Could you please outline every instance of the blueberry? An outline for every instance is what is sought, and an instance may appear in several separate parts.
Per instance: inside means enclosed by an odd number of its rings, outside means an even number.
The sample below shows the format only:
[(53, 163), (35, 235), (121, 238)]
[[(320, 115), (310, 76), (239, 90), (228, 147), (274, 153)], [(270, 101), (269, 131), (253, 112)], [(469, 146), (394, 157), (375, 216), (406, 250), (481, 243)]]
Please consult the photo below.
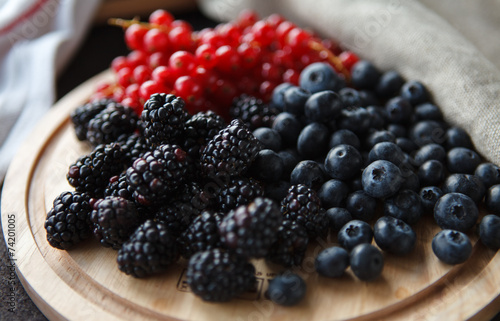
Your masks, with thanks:
[(441, 121), (443, 120), (443, 116), (440, 109), (435, 105), (431, 103), (425, 103), (419, 105), (415, 107), (415, 113), (417, 120), (428, 120)]
[(349, 87), (345, 87), (340, 90), (338, 94), (339, 94), (342, 102), (345, 107), (356, 106), (364, 106), (364, 103), (363, 99), (360, 94), (358, 90)]
[(326, 277), (335, 278), (342, 276), (349, 265), (350, 258), (348, 252), (344, 248), (335, 246), (324, 249), (318, 255), (315, 260), (315, 268), (318, 274)]
[(400, 167), (404, 181), (402, 185), (400, 186), (400, 190), (402, 190), (407, 189), (412, 191), (417, 192), (420, 190), (421, 186), (420, 180), (418, 176), (412, 169), (412, 168), (411, 164), (404, 162)]
[(409, 153), (409, 154), (417, 150), (419, 148), (418, 147), (413, 141), (408, 138), (404, 137), (398, 137), (395, 142), (405, 153)]
[(389, 253), (402, 256), (408, 254), (414, 249), (416, 242), (416, 234), (410, 226), (402, 220), (391, 216), (384, 216), (377, 220), (374, 226), (374, 239), (379, 248)]
[(429, 101), (430, 96), (428, 91), (426, 87), (422, 83), (418, 81), (407, 81), (402, 87), (400, 93), (401, 96), (406, 99), (414, 106), (424, 103)]
[(421, 146), (417, 152), (414, 156), (415, 165), (420, 166), (427, 161), (432, 160), (436, 160), (444, 164), (446, 163), (447, 152), (440, 144), (431, 143)]
[(300, 115), (304, 113), (304, 106), (308, 98), (311, 96), (310, 92), (302, 88), (295, 86), (291, 86), (285, 90), (283, 95), (284, 105), (283, 111), (296, 115)]
[(485, 200), (485, 205), (488, 211), (492, 212), (493, 214), (500, 215), (500, 185), (493, 185), (487, 190)]
[(428, 187), (423, 187), (420, 191), (419, 195), (421, 199), (421, 203), (423, 207), (424, 211), (433, 213), (434, 207), (437, 201), (440, 197), (444, 195), (444, 194), (440, 188), (435, 186), (426, 186)]
[(351, 194), (352, 193), (356, 191), (363, 190), (362, 182), (361, 179), (361, 175), (359, 175), (359, 176), (353, 179), (348, 183)]
[(264, 182), (271, 182), (279, 180), (282, 176), (283, 167), (283, 161), (279, 155), (272, 150), (268, 149), (263, 149), (258, 153), (256, 158), (252, 164), (250, 171), (255, 178)]
[(408, 224), (415, 224), (420, 218), (423, 212), (423, 208), (421, 202), (420, 196), (416, 193), (410, 190), (402, 190), (394, 196), (389, 198), (385, 200), (384, 207), (384, 215), (394, 217), (402, 220)]
[(381, 72), (370, 62), (365, 60), (361, 60), (352, 66), (351, 73), (351, 81), (354, 87), (361, 89), (373, 89), (378, 83), (381, 76)]
[(470, 149), (462, 147), (455, 147), (448, 151), (447, 158), (447, 166), (448, 170), (452, 173), (459, 173), (472, 174), (481, 162), (480, 156), (474, 151)]
[(304, 110), (305, 116), (310, 120), (314, 122), (321, 122), (325, 123), (335, 119), (339, 116), (341, 111), (343, 107), (343, 103), (339, 95), (335, 92), (328, 90), (324, 90), (311, 95), (305, 103)]
[(344, 225), (353, 220), (353, 218), (349, 211), (347, 209), (340, 207), (333, 207), (328, 209), (325, 213), (328, 219), (329, 223), (330, 230), (337, 233)]
[(327, 147), (330, 134), (329, 129), (323, 124), (314, 122), (304, 127), (302, 131), (301, 131), (297, 140), (297, 149), (300, 155), (305, 158), (314, 159), (325, 155), (328, 150)]
[(390, 142), (381, 142), (372, 147), (369, 153), (368, 157), (368, 161), (371, 163), (377, 160), (385, 160), (389, 161), (398, 166), (403, 162), (404, 158), (404, 154), (402, 150), (394, 143)]
[(283, 95), (285, 90), (290, 87), (293, 86), (291, 83), (282, 83), (274, 88), (271, 98), (271, 105), (272, 105), (276, 108), (281, 111), (283, 111), (284, 103), (284, 99)]
[(280, 151), (282, 145), (281, 141), (281, 137), (278, 131), (265, 127), (261, 127), (256, 129), (255, 129), (252, 134), (261, 142), (264, 147), (265, 148), (270, 149), (276, 152)]
[(335, 72), (335, 71), (329, 64), (320, 62), (316, 62), (311, 64), (304, 68), (299, 77), (299, 86), (304, 89), (312, 93), (319, 92), (325, 90), (330, 90), (338, 92), (341, 89), (345, 87), (345, 82), (344, 78)]
[(483, 198), (486, 192), (484, 185), (480, 179), (477, 176), (468, 174), (453, 174), (447, 177), (443, 185), (442, 189), (444, 193), (461, 193), (466, 195), (470, 197), (474, 202), (479, 203)]
[(343, 204), (349, 192), (349, 188), (346, 183), (339, 180), (334, 179), (330, 179), (324, 183), (321, 187), (318, 192), (318, 196), (321, 201), (322, 207), (325, 208), (337, 207)]
[(472, 245), (468, 236), (462, 232), (449, 229), (446, 229), (439, 232), (432, 240), (432, 249), (437, 258), (446, 264), (453, 265), (465, 262), (470, 256), (472, 252)]
[(353, 249), (350, 254), (350, 261), (351, 269), (355, 276), (361, 280), (366, 281), (372, 281), (376, 279), (381, 275), (384, 265), (384, 258), (382, 253), (379, 249), (374, 246), (370, 244), (360, 244)]
[(396, 138), (396, 139), (400, 137), (406, 137), (408, 133), (407, 132), (407, 127), (400, 124), (394, 124), (390, 123), (392, 124), (388, 124), (386, 129), (390, 132), (393, 133)]
[(389, 98), (397, 95), (405, 81), (399, 73), (395, 71), (387, 71), (381, 76), (377, 85), (376, 86), (376, 92), (380, 98)]
[(311, 188), (316, 190), (321, 187), (325, 180), (326, 180), (326, 176), (321, 166), (317, 162), (310, 160), (305, 160), (300, 162), (299, 162), (293, 170), (290, 176), (290, 183), (293, 185), (302, 184), (306, 185)]
[(306, 293), (307, 287), (305, 282), (299, 275), (289, 272), (284, 273), (284, 274), (277, 276), (273, 279), (269, 281), (269, 285), (267, 290), (265, 294), (271, 301), (277, 304), (285, 306), (292, 306), (298, 304), (304, 297)]
[(404, 182), (404, 178), (398, 166), (386, 160), (377, 160), (366, 167), (363, 172), (362, 177), (362, 183), (364, 191), (369, 195), (376, 198), (385, 198), (394, 195), (400, 188)]
[(448, 149), (451, 149), (457, 147), (462, 147), (466, 148), (473, 149), (473, 144), (469, 135), (466, 131), (461, 128), (457, 127), (452, 127), (447, 130), (446, 135), (446, 145)]
[(325, 171), (333, 178), (343, 180), (348, 180), (358, 175), (361, 169), (362, 163), (362, 157), (360, 153), (357, 149), (350, 145), (343, 144), (335, 147), (330, 150), (327, 155), (324, 163)]
[(371, 129), (380, 130), (384, 127), (386, 123), (385, 118), (386, 118), (385, 113), (386, 115), (385, 111), (386, 110), (381, 107), (377, 106), (367, 106), (366, 109), (369, 115), (370, 121), (370, 125)]
[(338, 125), (340, 129), (347, 129), (352, 131), (358, 134), (363, 134), (367, 132), (370, 128), (371, 124), (371, 116), (366, 109), (367, 108), (361, 107), (352, 106), (342, 109), (340, 117), (338, 121)]
[(293, 170), (299, 162), (300, 160), (299, 156), (298, 156), (294, 150), (285, 150), (278, 152), (278, 154), (281, 159), (283, 163), (282, 174), (282, 178), (288, 180), (290, 179), (290, 175)]
[(289, 113), (281, 112), (283, 113), (278, 114), (275, 119), (272, 125), (272, 129), (279, 133), (281, 137), (282, 144), (285, 146), (291, 146), (295, 147), (300, 133), (302, 129), (302, 125), (300, 121), (293, 115)]
[(380, 130), (372, 132), (368, 137), (367, 136), (366, 143), (367, 147), (371, 149), (374, 146), (378, 143), (385, 142), (390, 142), (395, 143), (396, 139), (395, 135), (391, 132), (386, 130)]
[(380, 99), (378, 98), (376, 94), (373, 90), (363, 89), (364, 90), (359, 90), (359, 93), (361, 97), (363, 102), (362, 107), (364, 107), (372, 105), (380, 105), (381, 103)]
[(287, 180), (280, 180), (273, 182), (266, 184), (265, 183), (264, 192), (265, 196), (275, 201), (280, 203), (286, 196), (288, 193), (288, 191), (291, 186), (290, 182)]
[(492, 163), (481, 163), (476, 169), (474, 173), (474, 175), (478, 177), (483, 183), (486, 189), (493, 185), (500, 184), (500, 167)]
[(434, 209), (434, 217), (437, 224), (443, 229), (451, 229), (465, 232), (471, 229), (475, 224), (478, 218), (479, 212), (477, 207), (473, 200), (469, 196), (459, 193), (449, 193), (442, 196), (436, 203)]
[(336, 131), (331, 135), (329, 142), (329, 147), (330, 149), (334, 147), (339, 145), (344, 144), (350, 145), (359, 150), (361, 146), (360, 140), (359, 139), (357, 135), (353, 132), (349, 130), (345, 129), (341, 129)]
[(445, 141), (446, 132), (442, 124), (439, 122), (431, 120), (426, 120), (424, 121), (420, 121), (410, 128), (409, 134), (409, 138), (415, 142), (419, 146), (421, 146), (432, 143), (443, 144)]
[(387, 117), (389, 122), (396, 123), (408, 123), (410, 120), (412, 115), (413, 109), (410, 103), (405, 99), (399, 96), (398, 96), (391, 99), (387, 102), (385, 106)]
[(346, 201), (346, 208), (351, 214), (354, 219), (362, 220), (366, 222), (371, 220), (374, 216), (376, 211), (377, 204), (377, 200), (367, 194), (362, 190), (358, 190), (348, 195)]
[(479, 234), (481, 242), (486, 246), (492, 250), (497, 251), (500, 247), (500, 217), (491, 214), (489, 215), (485, 215), (481, 221), (479, 228)]
[(419, 167), (418, 172), (418, 177), (421, 184), (425, 186), (440, 185), (443, 181), (445, 177), (445, 169), (444, 165), (440, 162), (436, 160), (428, 160)]
[(343, 226), (338, 233), (338, 241), (340, 245), (344, 248), (349, 251), (353, 249), (357, 245), (364, 243), (371, 243), (373, 236), (373, 231), (370, 225), (364, 221), (358, 220), (352, 220)]

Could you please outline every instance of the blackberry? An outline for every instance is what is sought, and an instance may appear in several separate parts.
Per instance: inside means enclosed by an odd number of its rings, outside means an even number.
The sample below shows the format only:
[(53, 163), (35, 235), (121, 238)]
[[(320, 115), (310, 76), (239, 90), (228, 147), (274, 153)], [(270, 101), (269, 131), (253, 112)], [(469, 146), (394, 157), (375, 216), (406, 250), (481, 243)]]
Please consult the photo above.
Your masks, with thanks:
[(256, 198), (253, 202), (248, 205), (243, 205), (229, 212), (224, 218), (219, 227), (221, 239), (225, 246), (240, 255), (247, 257), (253, 257), (257, 258), (266, 256), (270, 247), (277, 238), (277, 232), (282, 222), (282, 217), (280, 213), (278, 205), (270, 199), (262, 198)]
[(262, 148), (259, 142), (251, 133), (241, 120), (233, 120), (229, 125), (218, 133), (207, 145), (202, 152), (201, 157), (201, 169), (204, 174), (209, 177), (214, 177), (219, 175), (234, 176), (239, 175), (246, 171), (255, 159), (260, 149)]
[(52, 208), (48, 213), (44, 224), (47, 240), (51, 246), (60, 249), (67, 250), (91, 236), (91, 229), (90, 214), (91, 210), (90, 201), (90, 196), (85, 193), (67, 191), (62, 193), (54, 199)]
[(207, 211), (203, 211), (200, 215), (196, 217), (186, 230), (182, 234), (179, 238), (179, 248), (180, 246), (182, 256), (188, 259), (195, 254), (199, 252), (222, 247), (218, 230), (218, 227), (224, 217), (222, 213)]
[(277, 240), (272, 244), (266, 257), (267, 260), (273, 263), (281, 265), (286, 267), (299, 266), (301, 265), (309, 242), (308, 234), (304, 227), (293, 221), (288, 220), (284, 220), (277, 233)]
[(155, 218), (164, 222), (172, 233), (176, 235), (179, 235), (184, 232), (196, 216), (197, 216), (205, 209), (209, 206), (209, 200), (205, 195), (202, 189), (195, 182), (190, 182), (179, 189), (173, 198), (165, 205), (158, 208), (155, 214)]
[(141, 117), (144, 124), (144, 135), (148, 144), (156, 147), (165, 144), (171, 144), (176, 142), (179, 137), (183, 134), (185, 123), (189, 118), (189, 114), (185, 108), (185, 103), (183, 99), (171, 94), (158, 93), (151, 95), (149, 100), (146, 101)]
[(117, 141), (123, 149), (124, 153), (124, 157), (128, 165), (132, 165), (135, 160), (143, 156), (146, 152), (151, 151), (151, 147), (147, 143), (145, 137), (137, 133), (134, 133), (129, 135), (126, 134), (119, 137)]
[(89, 193), (91, 197), (99, 198), (103, 196), (104, 190), (107, 185), (110, 178), (121, 173), (125, 167), (122, 149), (119, 144), (113, 143), (110, 144), (97, 146), (90, 154), (80, 157), (75, 163), (71, 165), (67, 174), (67, 179), (70, 185), (75, 187), (76, 191)]
[(276, 108), (264, 103), (262, 100), (255, 97), (243, 94), (234, 99), (229, 113), (232, 119), (241, 119), (249, 128), (251, 130), (262, 127), (271, 127), (276, 117), (279, 112)]
[(103, 99), (91, 102), (78, 107), (69, 115), (74, 126), (76, 136), (78, 140), (83, 141), (87, 140), (87, 134), (89, 122), (98, 114), (103, 110), (104, 110), (109, 103), (113, 103), (115, 101), (108, 99)]
[(187, 282), (194, 294), (198, 296), (205, 301), (214, 302), (223, 302), (231, 300), (240, 294), (252, 288), (256, 283), (254, 266), (244, 258), (236, 254), (217, 248), (211, 250), (195, 253), (189, 261), (187, 272)]
[(194, 115), (186, 122), (182, 146), (185, 151), (192, 157), (196, 159), (199, 158), (201, 151), (212, 138), (221, 130), (226, 126), (223, 118), (212, 111), (207, 111), (205, 112), (200, 112)]
[(91, 220), (94, 226), (94, 234), (97, 238), (102, 246), (107, 247), (111, 247), (116, 250), (119, 250), (122, 244), (127, 241), (130, 236), (141, 223), (139, 215), (133, 202), (120, 197), (109, 196), (99, 200), (94, 204), (94, 208), (91, 215)]
[(119, 250), (117, 260), (118, 266), (121, 271), (134, 277), (139, 278), (165, 271), (171, 264), (177, 261), (179, 254), (175, 238), (166, 227), (164, 223), (151, 220), (147, 220), (134, 231), (129, 240), (125, 242)]
[(294, 221), (306, 229), (309, 238), (325, 237), (328, 231), (328, 219), (324, 211), (321, 207), (321, 202), (316, 192), (312, 189), (302, 184), (301, 184), (291, 186), (286, 197), (281, 201), (281, 210), (284, 219)]
[(132, 134), (137, 128), (138, 117), (133, 109), (118, 103), (108, 103), (105, 109), (91, 119), (88, 125), (87, 140), (94, 146), (114, 142), (123, 134)]
[(136, 208), (139, 216), (144, 219), (148, 219), (152, 218), (154, 213), (149, 206), (145, 206), (135, 202), (133, 195), (133, 191), (127, 181), (126, 174), (124, 171), (120, 175), (114, 176), (110, 179), (108, 184), (104, 192), (104, 197), (111, 196), (120, 197), (135, 203)]
[(251, 178), (239, 177), (241, 178), (234, 178), (230, 181), (228, 185), (224, 186), (220, 191), (217, 200), (218, 205), (221, 211), (225, 213), (242, 205), (248, 204), (256, 198), (263, 196), (264, 191), (262, 186), (259, 181), (255, 180)]
[(131, 188), (134, 198), (139, 204), (146, 205), (160, 204), (169, 198), (169, 194), (175, 191), (186, 179), (188, 172), (189, 160), (185, 152), (177, 145), (165, 144), (167, 145), (161, 145), (152, 151), (147, 152), (141, 157), (135, 160), (132, 166), (127, 169), (126, 173), (127, 177), (127, 181)]

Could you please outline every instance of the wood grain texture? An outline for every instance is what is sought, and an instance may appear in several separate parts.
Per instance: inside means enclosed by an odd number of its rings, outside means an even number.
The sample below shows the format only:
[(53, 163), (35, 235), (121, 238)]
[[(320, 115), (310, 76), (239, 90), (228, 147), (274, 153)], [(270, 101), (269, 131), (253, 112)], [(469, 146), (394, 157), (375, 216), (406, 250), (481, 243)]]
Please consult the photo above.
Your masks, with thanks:
[[(402, 258), (385, 255), (386, 264), (382, 276), (374, 282), (360, 282), (349, 269), (343, 278), (329, 279), (318, 276), (314, 270), (314, 259), (319, 251), (335, 242), (333, 238), (312, 243), (303, 264), (294, 270), (306, 280), (308, 287), (306, 298), (298, 306), (286, 308), (276, 305), (265, 299), (264, 294), (269, 279), (281, 271), (279, 267), (266, 264), (263, 260), (255, 260), (258, 282), (255, 289), (228, 303), (220, 304), (205, 303), (190, 292), (184, 281), (185, 261), (174, 264), (167, 273), (142, 280), (135, 279), (120, 272), (116, 264), (116, 251), (100, 247), (96, 241), (92, 240), (70, 251), (61, 251), (50, 247), (47, 243), (43, 223), (54, 198), (62, 192), (71, 189), (65, 178), (68, 167), (79, 156), (90, 152), (89, 146), (77, 140), (68, 117), (70, 112), (85, 101), (94, 90), (94, 85), (100, 80), (110, 78), (111, 74), (106, 72), (88, 81), (60, 101), (41, 122), (20, 150), (7, 174), (2, 195), (2, 222), (6, 222), (7, 215), (16, 214), (16, 238), (17, 272), (25, 288), (42, 312), (51, 320), (201, 320), (205, 321), (226, 320), (312, 320), (342, 320), (346, 319), (367, 320), (379, 319), (390, 320), (456, 320), (468, 319), (487, 320), (500, 310), (500, 254), (488, 250), (471, 235), (474, 246), (473, 255), (466, 263), (456, 266), (443, 265), (432, 253), (430, 242), (439, 229), (432, 221), (432, 217), (424, 217), (415, 227), (419, 240), (415, 251), (409, 256)], [(8, 229), (3, 223), (4, 232)]]

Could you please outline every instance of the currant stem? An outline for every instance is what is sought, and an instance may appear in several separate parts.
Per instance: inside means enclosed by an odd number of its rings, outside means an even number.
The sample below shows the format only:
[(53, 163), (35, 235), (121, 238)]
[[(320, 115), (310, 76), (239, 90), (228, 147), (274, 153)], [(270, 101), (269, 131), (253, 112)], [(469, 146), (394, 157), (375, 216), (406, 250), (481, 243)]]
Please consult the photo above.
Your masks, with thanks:
[(349, 81), (351, 76), (349, 71), (345, 68), (341, 60), (322, 44), (322, 43), (315, 40), (310, 40), (308, 44), (311, 49), (316, 51), (319, 52), (323, 51), (326, 52), (328, 61), (333, 64), (334, 67), (344, 75), (347, 81)]
[(108, 24), (114, 26), (123, 27), (121, 28), (126, 29), (132, 25), (137, 24), (138, 24), (148, 29), (155, 29), (153, 28), (159, 29), (164, 31), (168, 31), (170, 29), (166, 27), (161, 25), (148, 23), (146, 22), (141, 22), (138, 17), (134, 17), (133, 19), (129, 20), (118, 18), (112, 18), (108, 19)]

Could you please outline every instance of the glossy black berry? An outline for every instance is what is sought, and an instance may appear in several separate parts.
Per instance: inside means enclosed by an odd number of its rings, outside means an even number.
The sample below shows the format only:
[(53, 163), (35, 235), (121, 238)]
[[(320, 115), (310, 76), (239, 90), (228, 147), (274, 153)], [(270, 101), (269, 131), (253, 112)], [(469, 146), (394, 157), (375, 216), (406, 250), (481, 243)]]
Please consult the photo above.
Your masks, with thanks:
[(444, 229), (435, 236), (432, 241), (432, 248), (434, 253), (438, 258), (438, 259), (447, 264), (454, 265), (465, 262), (470, 256), (472, 252), (472, 245), (468, 236), (462, 232), (448, 229)]
[(87, 139), (88, 124), (95, 116), (105, 109), (108, 104), (115, 104), (114, 100), (106, 99), (102, 99), (92, 102), (88, 103), (78, 107), (70, 113), (70, 118), (74, 126), (76, 136), (78, 140), (83, 141)]
[(336, 278), (342, 276), (349, 265), (350, 258), (348, 251), (341, 247), (335, 246), (334, 247), (330, 247), (323, 250), (319, 253), (315, 260), (315, 266), (316, 272), (320, 275), (331, 278)]
[(377, 204), (377, 200), (362, 190), (358, 190), (348, 195), (346, 202), (346, 208), (355, 220), (356, 219), (366, 221), (370, 220), (374, 217), (376, 210)]
[(329, 90), (318, 92), (310, 96), (305, 103), (304, 110), (305, 115), (310, 121), (315, 122), (321, 122), (325, 123), (331, 120), (335, 119), (339, 116), (341, 111), (344, 106), (341, 97), (336, 93)]
[(398, 192), (401, 186), (404, 182), (404, 178), (399, 168), (391, 162), (383, 160), (379, 160), (372, 163), (365, 168), (362, 175), (362, 182), (364, 191), (369, 195), (376, 198), (385, 198), (393, 195)]
[(470, 197), (474, 202), (479, 203), (483, 198), (486, 192), (486, 188), (482, 182), (477, 176), (468, 174), (453, 174), (447, 177), (442, 187), (443, 193), (461, 193), (466, 195)]
[(456, 147), (448, 151), (447, 158), (447, 166), (448, 170), (452, 173), (457, 173), (472, 174), (481, 162), (480, 156), (474, 151), (470, 149), (462, 147)]
[(378, 278), (381, 274), (383, 270), (384, 264), (384, 258), (382, 253), (379, 249), (374, 246), (370, 244), (360, 244), (353, 248), (350, 254), (350, 263), (351, 269), (356, 277), (364, 281), (372, 281)]
[(221, 130), (225, 127), (225, 122), (223, 118), (212, 111), (207, 111), (205, 112), (200, 112), (194, 115), (188, 120), (186, 122), (181, 147), (193, 158), (198, 159), (202, 150), (211, 139)]
[(271, 127), (272, 124), (276, 116), (279, 112), (278, 109), (263, 102), (262, 100), (255, 97), (243, 94), (234, 100), (230, 110), (230, 114), (233, 119), (240, 119), (243, 123), (247, 125), (250, 130), (253, 130), (260, 127)]
[(340, 245), (347, 250), (350, 251), (357, 245), (364, 243), (371, 243), (373, 236), (373, 231), (371, 226), (367, 223), (363, 221), (359, 220), (352, 220), (346, 224), (339, 230), (338, 235), (338, 241)]
[(328, 143), (330, 132), (327, 126), (321, 123), (313, 122), (303, 128), (298, 137), (297, 142), (297, 150), (302, 157), (310, 159), (314, 159), (325, 155), (328, 151)]
[(434, 209), (434, 217), (437, 224), (443, 229), (450, 229), (465, 232), (471, 229), (476, 224), (479, 214), (478, 208), (473, 200), (469, 197), (460, 193), (449, 193), (442, 196), (437, 202)]
[(270, 247), (266, 259), (267, 261), (287, 267), (298, 266), (302, 264), (309, 242), (309, 237), (305, 228), (294, 221), (284, 220), (277, 232), (277, 239)]
[(326, 173), (331, 177), (335, 179), (346, 180), (351, 179), (359, 174), (361, 170), (362, 164), (362, 157), (360, 153), (357, 149), (350, 145), (343, 144), (335, 147), (330, 150), (326, 156), (324, 165)]
[(252, 202), (255, 198), (263, 196), (263, 188), (260, 182), (252, 178), (241, 177), (241, 178), (232, 178), (229, 183), (221, 188), (217, 198), (217, 206), (224, 214), (242, 205), (246, 205)]
[(410, 225), (409, 225), (402, 220), (391, 216), (384, 216), (377, 220), (374, 226), (374, 238), (376, 243), (383, 251), (400, 256), (408, 254), (414, 249), (416, 242), (416, 234)]
[(316, 190), (320, 188), (327, 178), (327, 176), (322, 168), (321, 164), (311, 160), (305, 160), (299, 162), (292, 171), (290, 175), (290, 184), (295, 185), (302, 184)]
[(196, 217), (178, 239), (180, 252), (182, 256), (188, 259), (196, 253), (222, 247), (218, 227), (222, 221), (223, 217), (224, 217), (222, 213), (209, 211), (208, 210), (203, 212)]

